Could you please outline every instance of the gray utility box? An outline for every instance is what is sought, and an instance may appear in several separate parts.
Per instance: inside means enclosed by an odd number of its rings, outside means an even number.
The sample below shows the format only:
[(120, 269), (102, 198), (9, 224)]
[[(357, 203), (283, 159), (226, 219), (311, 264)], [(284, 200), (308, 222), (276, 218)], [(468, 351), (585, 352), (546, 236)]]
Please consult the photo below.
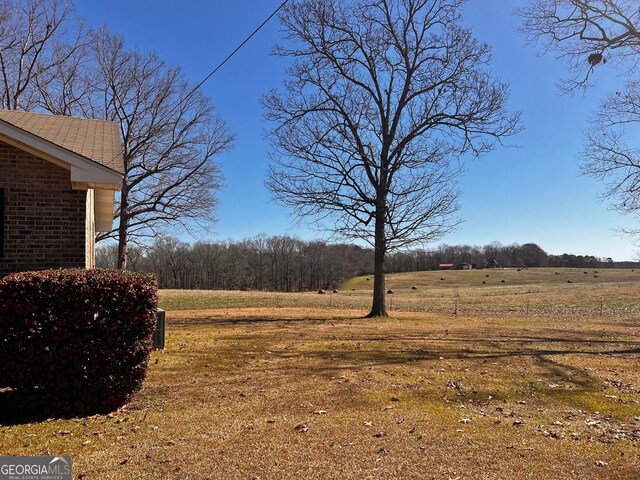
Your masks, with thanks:
[(165, 338), (166, 320), (165, 314), (166, 312), (162, 309), (158, 308), (157, 313), (157, 325), (153, 335), (153, 348), (158, 349), (165, 349)]

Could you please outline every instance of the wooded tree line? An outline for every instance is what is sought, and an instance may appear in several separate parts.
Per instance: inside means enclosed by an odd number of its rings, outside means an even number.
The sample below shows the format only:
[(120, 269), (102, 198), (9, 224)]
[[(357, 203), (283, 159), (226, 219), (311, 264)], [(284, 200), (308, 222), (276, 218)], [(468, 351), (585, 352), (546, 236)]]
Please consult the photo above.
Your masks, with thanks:
[(602, 268), (618, 266), (610, 257), (598, 257), (587, 255), (564, 254), (560, 255), (547, 254), (541, 247), (534, 243), (502, 245), (499, 241), (483, 246), (458, 245), (458, 246), (443, 245), (431, 250), (416, 250), (397, 253), (389, 258), (389, 272), (405, 272), (437, 269), (441, 263), (469, 263), (474, 264), (479, 268), (499, 268), (558, 267), (583, 268)]
[[(240, 241), (198, 242), (190, 244), (171, 237), (160, 237), (149, 247), (132, 247), (130, 253), (130, 266), (131, 270), (155, 272), (158, 276), (160, 288), (284, 291), (304, 291), (336, 288), (351, 277), (371, 274), (373, 270), (372, 249), (349, 244), (332, 244), (321, 240), (305, 241), (289, 236), (267, 236), (263, 234)], [(615, 265), (612, 259), (569, 254), (549, 255), (534, 243), (504, 245), (494, 242), (486, 246), (442, 245), (434, 249), (399, 252), (389, 256), (388, 272), (401, 272), (435, 270), (442, 263), (475, 263), (479, 269), (490, 266), (505, 267), (547, 267), (602, 268)], [(117, 262), (117, 244), (98, 247), (96, 256), (99, 267), (114, 267)]]
[[(160, 288), (197, 289), (260, 290), (271, 291), (301, 291), (325, 289), (333, 289), (348, 278), (369, 273), (373, 268), (373, 258), (370, 250), (355, 245), (331, 244), (319, 240), (305, 241), (288, 236), (274, 236), (259, 235), (240, 241), (198, 242), (191, 244), (169, 237), (158, 238), (150, 247), (131, 247), (129, 269), (137, 271), (149, 271), (158, 274)], [(117, 260), (117, 245), (111, 244), (97, 248), (96, 260), (99, 267), (113, 267)]]

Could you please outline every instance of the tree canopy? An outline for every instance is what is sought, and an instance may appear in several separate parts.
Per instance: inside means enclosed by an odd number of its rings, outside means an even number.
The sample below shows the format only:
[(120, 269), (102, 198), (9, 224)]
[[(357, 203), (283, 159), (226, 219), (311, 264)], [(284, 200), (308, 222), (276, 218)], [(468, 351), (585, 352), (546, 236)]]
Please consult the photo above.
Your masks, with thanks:
[(376, 0), (372, 1), (306, 0), (288, 3), (281, 16), (287, 42), (277, 46), (274, 53), (293, 59), (283, 91), (273, 91), (264, 98), (268, 118), (277, 124), (269, 133), (273, 151), (267, 184), (279, 203), (293, 208), (299, 218), (313, 217), (342, 237), (363, 239), (375, 247), (374, 294), (371, 316), (385, 315), (384, 260), (388, 252), (414, 244), (434, 241), (457, 226), (459, 161), (467, 153), (478, 155), (490, 151), (498, 140), (518, 130), (518, 116), (505, 111), (509, 88), (489, 74), (490, 48), (474, 39), (470, 30), (460, 26), (462, 0)]

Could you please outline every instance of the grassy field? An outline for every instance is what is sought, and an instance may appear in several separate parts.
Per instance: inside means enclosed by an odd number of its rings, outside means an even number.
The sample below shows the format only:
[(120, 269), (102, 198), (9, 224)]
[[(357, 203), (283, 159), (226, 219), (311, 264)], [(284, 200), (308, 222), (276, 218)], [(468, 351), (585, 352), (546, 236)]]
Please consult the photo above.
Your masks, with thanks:
[[(599, 270), (557, 269), (506, 269), (463, 271), (438, 271), (387, 275), (387, 285), (394, 293), (388, 296), (388, 306), (395, 311), (451, 313), (528, 314), (568, 314), (587, 315), (640, 313), (638, 290), (640, 283), (640, 271), (616, 269)], [(352, 309), (365, 309), (371, 305), (372, 277), (354, 278), (341, 286), (334, 295), (329, 289), (323, 296), (316, 292), (300, 293), (201, 291), (165, 290), (161, 298), (161, 307), (169, 310), (198, 309), (228, 309), (252, 307), (298, 307)]]
[[(301, 479), (640, 479), (640, 317), (631, 310), (640, 285), (634, 271), (601, 271), (597, 279), (580, 271), (501, 271), (407, 273), (388, 278), (395, 302), (407, 301), (387, 319), (364, 320), (370, 293), (367, 277), (354, 280), (337, 294), (269, 294), (250, 292), (162, 292), (162, 305), (168, 308), (167, 350), (153, 353), (145, 386), (127, 407), (110, 415), (26, 422), (0, 416), (0, 453), (4, 455), (72, 455), (74, 462), (74, 478)], [(476, 310), (429, 312), (427, 306), (457, 294)], [(505, 309), (520, 296), (531, 296), (529, 313)], [(360, 304), (353, 310), (339, 303), (341, 297)], [(568, 304), (565, 313), (545, 308)], [(481, 302), (488, 297), (504, 311)], [(608, 306), (600, 316), (599, 302), (605, 300)], [(276, 296), (279, 304), (267, 304)]]

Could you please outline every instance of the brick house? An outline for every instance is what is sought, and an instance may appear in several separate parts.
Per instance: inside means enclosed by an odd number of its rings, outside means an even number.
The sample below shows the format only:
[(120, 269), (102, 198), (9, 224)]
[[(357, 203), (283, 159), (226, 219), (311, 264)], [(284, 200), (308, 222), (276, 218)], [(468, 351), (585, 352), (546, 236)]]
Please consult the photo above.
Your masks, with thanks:
[(0, 278), (11, 272), (63, 267), (93, 268), (95, 264), (95, 232), (111, 231), (113, 219), (114, 193), (121, 188), (124, 171), (118, 127), (115, 122), (23, 112), (0, 110)]

